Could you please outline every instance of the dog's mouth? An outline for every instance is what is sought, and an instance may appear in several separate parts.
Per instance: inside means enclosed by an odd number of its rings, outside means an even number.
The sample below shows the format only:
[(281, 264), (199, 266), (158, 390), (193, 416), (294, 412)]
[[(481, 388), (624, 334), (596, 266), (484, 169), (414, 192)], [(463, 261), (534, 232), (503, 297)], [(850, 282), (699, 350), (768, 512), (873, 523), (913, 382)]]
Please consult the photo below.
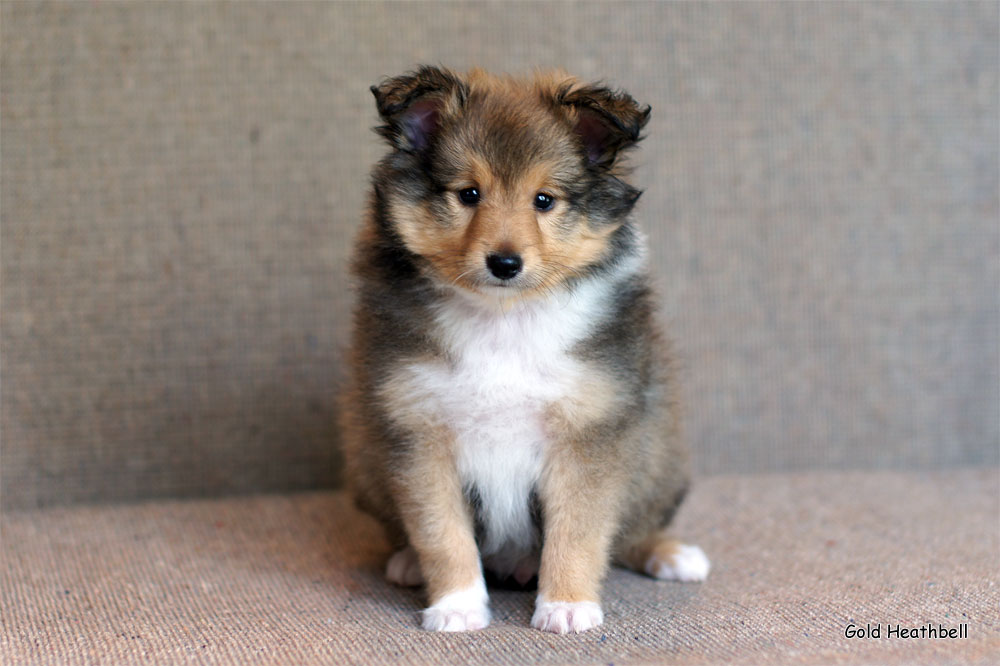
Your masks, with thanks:
[(505, 301), (534, 297), (546, 293), (556, 286), (559, 280), (553, 280), (553, 276), (546, 277), (545, 271), (535, 271), (527, 270), (514, 277), (506, 279), (497, 278), (486, 271), (482, 271), (463, 276), (459, 280), (451, 280), (451, 285), (473, 294), (484, 297), (491, 298), (495, 297)]
[(499, 293), (510, 294), (533, 290), (537, 285), (530, 274), (523, 273), (511, 278), (501, 279), (482, 271), (479, 275), (470, 276), (462, 285), (473, 291), (485, 293)]
[(444, 262), (429, 258), (430, 273), (437, 282), (467, 293), (487, 297), (498, 297), (504, 300), (518, 299), (545, 294), (557, 288), (576, 273), (561, 264), (548, 265), (548, 262), (535, 260), (521, 263), (517, 270), (508, 272), (488, 266), (482, 258), (460, 262)]
[(444, 260), (440, 257), (426, 257), (431, 274), (438, 280), (471, 292), (494, 293), (506, 293), (510, 294), (534, 288), (537, 284), (535, 273), (519, 256), (504, 256), (490, 255), (485, 258), (479, 257), (453, 261)]

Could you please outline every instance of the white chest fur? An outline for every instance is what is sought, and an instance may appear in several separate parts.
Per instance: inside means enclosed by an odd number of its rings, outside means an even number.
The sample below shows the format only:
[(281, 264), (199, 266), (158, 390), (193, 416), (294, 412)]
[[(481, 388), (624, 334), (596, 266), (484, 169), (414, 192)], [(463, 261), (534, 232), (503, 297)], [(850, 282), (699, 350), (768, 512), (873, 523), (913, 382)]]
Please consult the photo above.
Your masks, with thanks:
[(594, 283), (574, 291), (519, 304), (507, 311), (457, 293), (439, 302), (435, 314), (435, 336), (449, 358), (410, 364), (403, 373), (415, 407), (430, 420), (445, 425), (455, 436), (457, 468), (463, 485), (477, 494), (484, 531), (482, 555), (514, 559), (533, 550), (536, 536), (530, 513), (530, 494), (541, 474), (549, 441), (543, 424), (548, 406), (567, 397), (586, 380), (586, 367), (569, 353), (574, 344), (586, 336), (600, 320), (612, 291), (605, 283)]

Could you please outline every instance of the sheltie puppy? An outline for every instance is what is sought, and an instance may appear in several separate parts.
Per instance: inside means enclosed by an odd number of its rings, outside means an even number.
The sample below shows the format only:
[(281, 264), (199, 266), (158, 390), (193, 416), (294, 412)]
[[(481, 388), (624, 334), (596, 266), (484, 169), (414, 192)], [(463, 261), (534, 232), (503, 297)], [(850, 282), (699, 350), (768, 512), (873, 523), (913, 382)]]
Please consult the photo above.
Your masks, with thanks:
[(557, 633), (580, 632), (601, 624), (600, 587), (611, 560), (659, 579), (701, 581), (710, 567), (701, 549), (674, 541), (664, 532), (688, 489), (688, 455), (683, 445), (675, 379), (666, 343), (654, 324), (654, 304), (645, 267), (645, 241), (630, 214), (641, 193), (624, 180), (623, 153), (637, 142), (651, 112), (624, 93), (552, 72), (518, 80), (474, 70), (464, 75), (428, 66), (371, 87), (383, 124), (376, 129), (392, 148), (373, 170), (371, 203), (356, 246), (353, 268), (358, 287), (347, 390), (341, 405), (347, 478), (359, 506), (381, 520), (396, 551), (387, 563), (386, 578), (400, 585), (425, 585), (429, 606), (421, 615), (427, 630), (458, 631), (485, 628), (490, 618), (484, 572), (523, 584), (538, 579), (533, 627)]

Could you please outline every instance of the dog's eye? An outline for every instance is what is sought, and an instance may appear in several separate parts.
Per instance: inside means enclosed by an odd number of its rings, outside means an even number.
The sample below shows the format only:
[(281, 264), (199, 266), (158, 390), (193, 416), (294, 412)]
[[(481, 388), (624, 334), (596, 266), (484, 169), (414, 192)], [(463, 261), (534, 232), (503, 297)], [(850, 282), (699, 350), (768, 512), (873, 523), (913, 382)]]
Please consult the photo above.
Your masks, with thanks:
[(554, 197), (544, 192), (540, 192), (535, 195), (534, 202), (534, 208), (540, 211), (548, 211), (554, 206)]
[(480, 194), (477, 188), (471, 187), (463, 189), (458, 192), (458, 196), (463, 204), (470, 206), (476, 205), (480, 199)]

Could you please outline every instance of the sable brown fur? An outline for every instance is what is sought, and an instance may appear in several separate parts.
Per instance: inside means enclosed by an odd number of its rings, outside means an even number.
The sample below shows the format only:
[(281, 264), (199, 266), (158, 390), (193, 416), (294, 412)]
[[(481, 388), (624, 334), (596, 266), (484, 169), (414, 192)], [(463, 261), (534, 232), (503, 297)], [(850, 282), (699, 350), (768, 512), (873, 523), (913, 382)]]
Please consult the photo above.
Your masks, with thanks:
[[(414, 547), (431, 606), (423, 619), (427, 628), (462, 629), (485, 625), (470, 591), (482, 582), (480, 555), (509, 575), (537, 557), (539, 600), (534, 626), (554, 631), (581, 630), (600, 622), (599, 587), (611, 559), (643, 571), (663, 560), (669, 564), (681, 547), (663, 533), (688, 488), (688, 455), (683, 444), (676, 381), (669, 349), (656, 327), (648, 278), (640, 267), (644, 243), (629, 215), (641, 193), (626, 182), (625, 154), (639, 139), (650, 113), (624, 92), (582, 83), (559, 71), (522, 79), (492, 76), (476, 69), (463, 76), (440, 68), (426, 67), (372, 87), (383, 124), (376, 129), (392, 149), (374, 169), (369, 211), (360, 232), (352, 266), (358, 289), (350, 361), (350, 383), (340, 405), (348, 479), (358, 505), (381, 520), (395, 548)], [(491, 469), (478, 467), (476, 455), (494, 455), (488, 441), (505, 442), (501, 426), (480, 433), (479, 422), (513, 425), (514, 481), (534, 480), (520, 495), (490, 483)], [(500, 525), (520, 524), (489, 503), (496, 495), (520, 512), (530, 505), (535, 528), (511, 532), (502, 548), (481, 552)], [(489, 274), (488, 257), (498, 253), (517, 256), (524, 268), (510, 279)], [(462, 342), (463, 336), (479, 330), (494, 343)], [(563, 348), (548, 338), (561, 339), (560, 317), (570, 330)], [(505, 412), (512, 403), (526, 411), (510, 421)], [(455, 391), (460, 409), (468, 392), (469, 416), (456, 411)], [(488, 363), (481, 375), (469, 370), (472, 361)], [(533, 353), (545, 368), (535, 381)], [(536, 323), (557, 327), (534, 337)], [(538, 196), (551, 198), (551, 208), (539, 208)], [(543, 378), (552, 375), (559, 388), (548, 389)], [(475, 189), (473, 205), (458, 195)], [(521, 397), (517, 372), (526, 372)]]

